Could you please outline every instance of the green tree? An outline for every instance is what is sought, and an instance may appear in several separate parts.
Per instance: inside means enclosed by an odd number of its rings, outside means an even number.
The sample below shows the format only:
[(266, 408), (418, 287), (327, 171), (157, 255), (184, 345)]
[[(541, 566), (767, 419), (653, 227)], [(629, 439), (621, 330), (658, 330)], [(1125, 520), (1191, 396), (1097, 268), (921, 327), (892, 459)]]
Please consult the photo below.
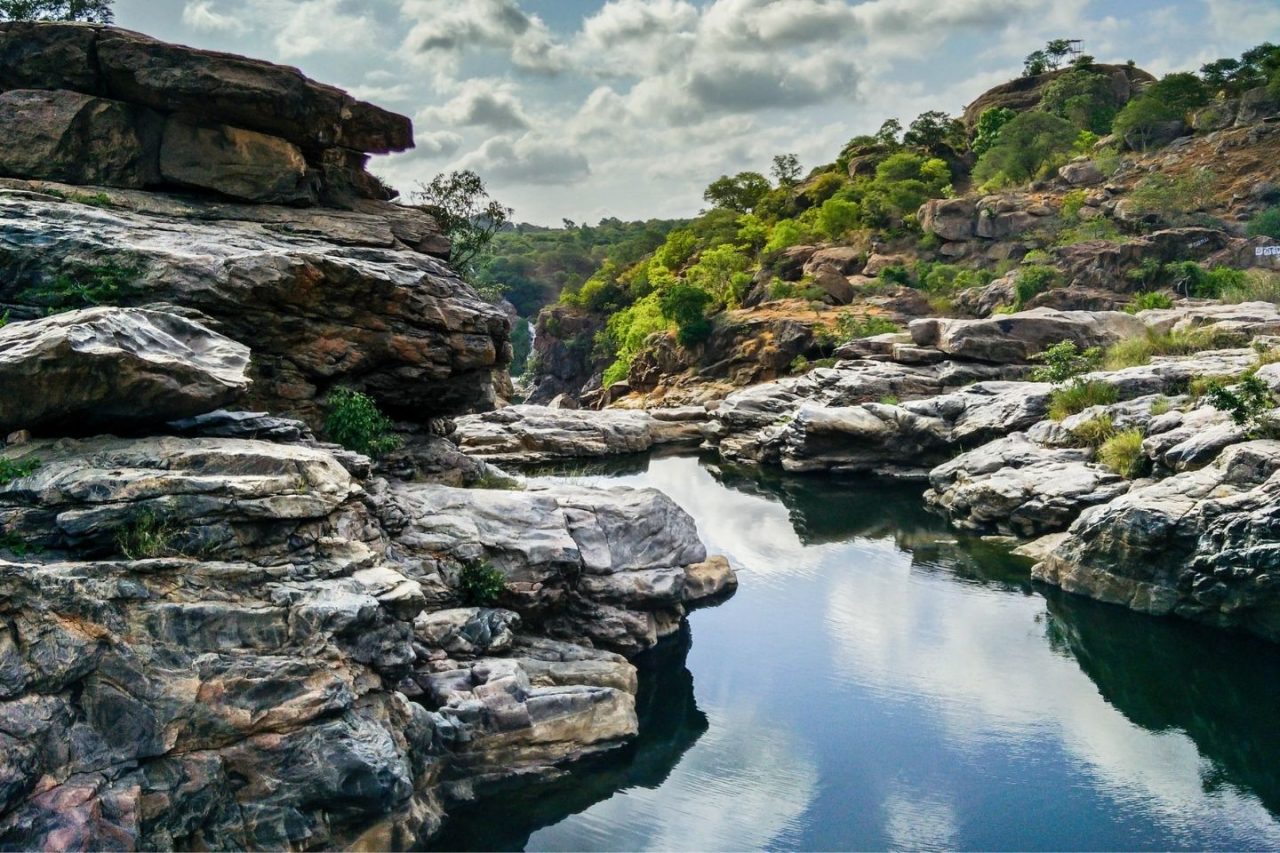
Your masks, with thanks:
[(964, 135), (963, 124), (943, 111), (927, 111), (912, 121), (903, 138), (904, 144), (925, 150), (930, 153), (938, 153), (947, 148), (963, 148)]
[(659, 305), (663, 316), (677, 324), (677, 339), (681, 346), (690, 347), (708, 339), (713, 329), (711, 322), (706, 316), (706, 310), (713, 302), (712, 296), (701, 288), (688, 284), (681, 283), (673, 286), (660, 296)]
[(1039, 105), (1040, 109), (1067, 120), (1080, 129), (1104, 135), (1110, 132), (1114, 118), (1120, 105), (1108, 76), (1086, 68), (1074, 68), (1057, 77), (1044, 87)]
[(1018, 115), (1014, 110), (1004, 107), (994, 107), (983, 111), (978, 120), (975, 127), (975, 136), (971, 147), (975, 154), (981, 155), (987, 151), (995, 142), (1001, 129)]
[(442, 231), (452, 240), (451, 262), (460, 275), (469, 280), (474, 278), (476, 259), (483, 253), (512, 214), (512, 210), (489, 196), (480, 177), (470, 169), (438, 174), (426, 186), (420, 183), (414, 199), (436, 219)]
[(884, 121), (875, 135), (875, 139), (879, 144), (890, 147), (896, 147), (901, 144), (900, 140), (903, 130), (901, 123), (895, 118), (891, 118)]
[(1121, 109), (1114, 121), (1113, 130), (1144, 149), (1150, 143), (1153, 133), (1161, 123), (1184, 119), (1190, 111), (1208, 103), (1210, 96), (1208, 87), (1194, 73), (1180, 72), (1167, 75)]
[(798, 156), (793, 153), (775, 155), (773, 159), (771, 173), (779, 186), (791, 188), (800, 182), (801, 166)]
[(0, 20), (82, 21), (109, 24), (113, 22), (112, 0), (0, 0)]
[(973, 171), (974, 178), (980, 183), (997, 186), (1025, 183), (1050, 171), (1062, 162), (1070, 152), (1078, 133), (1074, 125), (1064, 119), (1042, 111), (1030, 111), (1019, 115), (1002, 127), (995, 143), (979, 159)]
[(722, 176), (708, 186), (703, 195), (704, 200), (714, 207), (744, 213), (752, 211), (759, 202), (772, 188), (768, 180), (762, 175), (756, 172), (745, 171), (733, 176)]

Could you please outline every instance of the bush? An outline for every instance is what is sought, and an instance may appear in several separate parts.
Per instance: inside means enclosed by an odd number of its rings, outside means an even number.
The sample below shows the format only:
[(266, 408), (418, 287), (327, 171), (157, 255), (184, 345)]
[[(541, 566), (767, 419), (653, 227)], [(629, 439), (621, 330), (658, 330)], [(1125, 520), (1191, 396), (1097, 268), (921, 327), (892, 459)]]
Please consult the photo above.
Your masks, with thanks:
[(1145, 148), (1153, 138), (1153, 132), (1161, 123), (1177, 120), (1184, 120), (1189, 112), (1208, 103), (1210, 99), (1210, 93), (1205, 85), (1195, 74), (1184, 72), (1170, 74), (1151, 86), (1142, 94), (1130, 101), (1117, 115), (1113, 124), (1113, 130), (1139, 147)]
[(1149, 331), (1144, 335), (1120, 341), (1106, 349), (1104, 362), (1107, 369), (1115, 370), (1148, 364), (1154, 356), (1179, 355), (1188, 355), (1204, 351), (1235, 346), (1242, 343), (1241, 334), (1209, 327), (1201, 329), (1160, 333)]
[(1098, 448), (1097, 455), (1098, 462), (1115, 473), (1127, 479), (1133, 479), (1143, 475), (1147, 468), (1148, 459), (1142, 454), (1143, 433), (1140, 429), (1134, 428), (1119, 432), (1109, 438)]
[(59, 274), (47, 282), (24, 291), (18, 297), (20, 301), (33, 303), (44, 308), (48, 314), (53, 314), (102, 305), (115, 305), (136, 290), (136, 281), (140, 273), (136, 268), (123, 266), (114, 262), (107, 262), (102, 264), (80, 265), (68, 272)]
[(373, 398), (360, 392), (345, 388), (337, 388), (329, 394), (327, 402), (330, 410), (324, 427), (330, 439), (351, 451), (375, 458), (400, 446), (400, 439), (392, 434), (393, 422), (379, 410)]
[(671, 324), (664, 315), (659, 304), (660, 296), (655, 291), (608, 318), (605, 331), (598, 337), (597, 342), (604, 355), (614, 357), (614, 362), (605, 370), (603, 382), (607, 386), (627, 378), (633, 360), (643, 348), (650, 335), (667, 330)]
[(42, 464), (38, 459), (31, 459), (20, 461), (16, 461), (0, 456), (0, 486), (6, 486), (14, 481), (28, 476), (35, 472)]
[(769, 237), (763, 249), (764, 254), (775, 254), (791, 246), (804, 244), (810, 242), (813, 236), (809, 230), (797, 220), (791, 219), (782, 219), (775, 223), (770, 231)]
[(1100, 380), (1085, 380), (1077, 378), (1053, 391), (1050, 398), (1049, 417), (1053, 420), (1058, 421), (1096, 405), (1106, 405), (1116, 402), (1118, 394), (1114, 387)]
[(1280, 240), (1280, 206), (1272, 206), (1251, 219), (1248, 224), (1247, 229), (1248, 236), (1264, 236)]
[(1254, 374), (1247, 374), (1233, 387), (1217, 381), (1207, 388), (1207, 400), (1214, 408), (1228, 413), (1234, 423), (1239, 426), (1245, 426), (1250, 437), (1262, 437), (1275, 433), (1275, 423), (1269, 418), (1275, 406), (1269, 387)]
[(1140, 311), (1147, 310), (1172, 308), (1173, 300), (1166, 294), (1156, 291), (1142, 292), (1135, 295), (1133, 301), (1125, 309), (1126, 313), (1134, 314)]
[(901, 332), (900, 326), (885, 317), (874, 315), (860, 315), (850, 311), (845, 311), (837, 318), (836, 327), (837, 336), (840, 343), (882, 334)]
[(681, 283), (673, 286), (659, 297), (659, 307), (663, 316), (677, 324), (677, 340), (681, 346), (691, 347), (707, 339), (713, 330), (711, 321), (705, 316), (706, 309), (713, 303), (713, 297), (706, 291), (693, 285)]
[(1104, 444), (1116, 434), (1112, 417), (1108, 414), (1100, 414), (1086, 421), (1071, 431), (1071, 436), (1078, 446), (1084, 447), (1097, 448)]
[(838, 198), (831, 198), (822, 203), (817, 216), (816, 225), (819, 231), (831, 240), (837, 240), (849, 231), (859, 226), (861, 219), (861, 209), (857, 203)]
[(977, 155), (982, 155), (993, 146), (998, 138), (1000, 130), (1018, 115), (1014, 110), (1003, 107), (993, 107), (982, 112), (975, 126), (975, 135), (971, 147), (972, 151)]
[(1216, 175), (1209, 169), (1199, 169), (1184, 176), (1173, 177), (1160, 173), (1152, 174), (1140, 180), (1128, 197), (1137, 214), (1154, 215), (1166, 221), (1175, 222), (1186, 220), (1189, 214), (1205, 209), (1213, 203)]
[(1077, 128), (1102, 135), (1109, 133), (1119, 107), (1110, 79), (1107, 75), (1085, 68), (1077, 68), (1062, 74), (1044, 87), (1038, 108), (1070, 122)]
[(1036, 361), (1041, 362), (1042, 366), (1034, 369), (1031, 374), (1032, 381), (1041, 382), (1060, 383), (1099, 368), (1102, 358), (1102, 350), (1098, 347), (1090, 347), (1081, 352), (1074, 341), (1065, 340), (1053, 345), (1031, 358)]
[(973, 170), (974, 183), (995, 189), (1007, 186), (1023, 184), (1050, 173), (1066, 162), (1077, 136), (1077, 129), (1068, 121), (1045, 112), (1031, 111), (1017, 116), (1002, 127), (995, 142), (979, 159)]
[(1087, 191), (1080, 189), (1067, 192), (1063, 197), (1060, 212), (1064, 219), (1073, 220), (1078, 219), (1080, 211), (1084, 207), (1087, 200)]
[(893, 265), (882, 268), (879, 272), (877, 278), (882, 283), (895, 285), (910, 286), (912, 282), (911, 275), (907, 268), (901, 265)]
[(1019, 309), (1036, 295), (1055, 286), (1060, 278), (1061, 274), (1056, 268), (1043, 265), (1032, 264), (1021, 267), (1016, 275), (1014, 283), (1015, 301), (1014, 305), (1015, 310)]
[(487, 562), (467, 565), (462, 568), (459, 575), (459, 593), (465, 605), (484, 607), (496, 603), (505, 590), (505, 577), (502, 572)]
[(1165, 265), (1164, 275), (1171, 287), (1185, 295), (1206, 298), (1219, 298), (1225, 291), (1238, 290), (1246, 286), (1248, 280), (1243, 270), (1219, 266), (1209, 270), (1194, 262), (1185, 261)]
[(165, 520), (150, 512), (142, 512), (117, 532), (116, 543), (118, 550), (129, 560), (151, 559), (175, 554), (172, 543), (177, 531)]
[(1239, 303), (1253, 301), (1262, 301), (1280, 304), (1280, 273), (1255, 269), (1246, 271), (1243, 281), (1222, 286), (1220, 297), (1224, 303)]

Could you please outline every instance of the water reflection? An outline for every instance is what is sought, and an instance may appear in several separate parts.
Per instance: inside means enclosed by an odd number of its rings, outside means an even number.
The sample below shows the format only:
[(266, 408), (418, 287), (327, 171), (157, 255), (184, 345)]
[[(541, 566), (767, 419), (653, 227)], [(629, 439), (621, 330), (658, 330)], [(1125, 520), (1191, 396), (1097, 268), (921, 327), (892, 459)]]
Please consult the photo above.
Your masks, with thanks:
[(886, 483), (762, 475), (684, 458), (660, 458), (613, 481), (661, 488), (693, 515), (710, 549), (730, 555), (743, 585), (728, 605), (693, 614), (693, 642), (669, 666), (661, 689), (659, 664), (646, 679), (641, 744), (601, 765), (575, 771), (556, 788), (501, 810), (516, 831), (499, 844), (490, 836), (455, 836), (455, 846), (580, 849), (1109, 848), (1280, 847), (1280, 728), (1273, 717), (1280, 694), (1280, 650), (1266, 644), (1139, 615), (1032, 586), (1026, 562), (1009, 556), (1002, 544), (956, 533), (920, 506), (919, 489)]

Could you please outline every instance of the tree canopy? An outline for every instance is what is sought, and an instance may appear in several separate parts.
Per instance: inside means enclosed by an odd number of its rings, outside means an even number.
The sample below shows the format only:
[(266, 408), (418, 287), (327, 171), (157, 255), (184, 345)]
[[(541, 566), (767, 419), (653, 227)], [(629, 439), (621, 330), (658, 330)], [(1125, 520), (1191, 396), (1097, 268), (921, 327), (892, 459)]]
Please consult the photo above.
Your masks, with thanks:
[(507, 221), (513, 211), (488, 195), (482, 179), (473, 171), (463, 170), (437, 174), (429, 184), (420, 184), (413, 198), (435, 218), (441, 229), (452, 241), (451, 262), (457, 271), (468, 279), (474, 272), (473, 263)]
[(0, 20), (82, 21), (108, 24), (113, 22), (112, 0), (0, 0)]

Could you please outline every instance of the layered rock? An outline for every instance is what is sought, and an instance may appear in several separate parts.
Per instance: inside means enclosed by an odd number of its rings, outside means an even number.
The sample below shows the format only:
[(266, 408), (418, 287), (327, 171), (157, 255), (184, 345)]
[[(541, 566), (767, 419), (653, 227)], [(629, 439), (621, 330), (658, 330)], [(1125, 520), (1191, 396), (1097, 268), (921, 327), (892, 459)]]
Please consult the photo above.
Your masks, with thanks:
[(109, 196), (120, 206), (96, 207), (18, 189), (0, 189), (0, 304), (12, 305), (15, 316), (39, 314), (51, 307), (74, 307), (79, 289), (109, 283), (112, 301), (125, 305), (172, 303), (201, 313), (203, 323), (252, 349), (250, 404), (278, 414), (300, 415), (318, 424), (322, 398), (333, 385), (344, 385), (368, 392), (389, 412), (420, 420), (492, 404), (492, 371), (509, 361), (508, 322), (499, 309), (483, 301), (440, 260), (417, 250), (435, 231), (431, 221), (415, 223), (403, 211), (388, 215), (339, 212), (270, 215), (273, 208), (209, 205), (193, 201), (169, 204), (159, 197), (130, 193)]
[(528, 405), (517, 405), (486, 413), (459, 418), (453, 438), (464, 452), (473, 457), (498, 462), (508, 461), (530, 464), (577, 458), (586, 458), (645, 452), (657, 446), (696, 443), (703, 437), (699, 426), (707, 417), (706, 410), (698, 407), (641, 411), (617, 410), (588, 411)]
[(340, 90), (311, 81), (295, 69), (247, 58), (164, 43), (141, 34), (115, 28), (77, 24), (3, 22), (0, 29), (0, 125), (19, 143), (0, 156), (0, 175), (126, 187), (178, 186), (199, 188), (250, 201), (310, 204), (322, 201), (348, 206), (361, 197), (385, 199), (395, 196), (364, 170), (366, 154), (402, 151), (414, 146), (410, 120), (357, 100)]
[(63, 434), (82, 434), (135, 427), (201, 414), (237, 399), (248, 390), (249, 349), (197, 323), (168, 313), (135, 309), (93, 308), (0, 327), (0, 433), (26, 429)]

